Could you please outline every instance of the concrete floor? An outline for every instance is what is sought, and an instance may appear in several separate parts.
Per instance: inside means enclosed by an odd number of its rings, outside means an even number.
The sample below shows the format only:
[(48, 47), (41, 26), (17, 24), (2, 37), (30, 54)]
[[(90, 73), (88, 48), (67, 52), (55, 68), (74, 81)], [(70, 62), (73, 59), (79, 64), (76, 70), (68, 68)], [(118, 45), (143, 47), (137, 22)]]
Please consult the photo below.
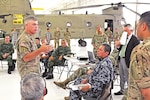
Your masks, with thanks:
[[(21, 100), (20, 91), (20, 77), (17, 70), (16, 68), (15, 71), (12, 72), (12, 74), (7, 74), (7, 66), (4, 66), (3, 70), (1, 66), (0, 67), (0, 81), (1, 79), (0, 84), (0, 100)], [(62, 81), (66, 78), (66, 74), (65, 71), (62, 75), (61, 79), (59, 80), (58, 80), (59, 74), (55, 73), (54, 74), (54, 79), (53, 79), (51, 80), (46, 80), (46, 84), (48, 89), (48, 93), (45, 97), (45, 100), (64, 100), (64, 96), (68, 96), (69, 94), (69, 90), (65, 90), (61, 88), (60, 88), (53, 84), (53, 82), (54, 80), (57, 81)], [(113, 95), (114, 92), (118, 92), (120, 88), (119, 85), (119, 80), (116, 80), (114, 85), (114, 89), (112, 91), (113, 100), (121, 100), (122, 96), (117, 96)], [(76, 44), (77, 42), (77, 40), (72, 40), (72, 45), (70, 46), (72, 46), (71, 50), (75, 52), (79, 50), (81, 49), (77, 48), (78, 45)], [(87, 50), (92, 50), (91, 42), (90, 40), (86, 40), (89, 42), (87, 42), (88, 46), (87, 45)], [(58, 70), (56, 69), (53, 71), (55, 72)]]

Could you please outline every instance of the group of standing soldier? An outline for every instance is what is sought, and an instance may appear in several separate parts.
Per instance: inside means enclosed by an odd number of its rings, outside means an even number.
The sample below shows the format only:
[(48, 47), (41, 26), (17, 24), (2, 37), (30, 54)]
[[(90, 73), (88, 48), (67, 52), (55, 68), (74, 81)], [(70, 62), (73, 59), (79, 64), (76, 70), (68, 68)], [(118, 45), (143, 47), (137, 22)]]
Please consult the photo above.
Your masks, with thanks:
[[(56, 27), (56, 28), (54, 32), (53, 37), (54, 41), (55, 49), (59, 46), (59, 42), (61, 34), (59, 27)], [(64, 34), (62, 35), (64, 35), (63, 39), (65, 39), (69, 47), (70, 47), (70, 42), (71, 34), (68, 29), (69, 28), (66, 28), (66, 32), (64, 32)], [(52, 33), (50, 32), (50, 28), (47, 28), (47, 32), (45, 33), (45, 37), (47, 40), (48, 44), (50, 44), (50, 40), (52, 40)]]

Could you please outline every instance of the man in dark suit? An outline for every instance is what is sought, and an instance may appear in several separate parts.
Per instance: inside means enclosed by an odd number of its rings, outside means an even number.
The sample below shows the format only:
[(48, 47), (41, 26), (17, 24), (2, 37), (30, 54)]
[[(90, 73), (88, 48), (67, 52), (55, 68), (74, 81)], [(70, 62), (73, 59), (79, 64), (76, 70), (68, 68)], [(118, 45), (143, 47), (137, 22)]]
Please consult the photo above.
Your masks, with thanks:
[(126, 82), (128, 81), (128, 73), (129, 75), (128, 71), (130, 63), (130, 56), (133, 48), (140, 43), (140, 42), (135, 35), (131, 34), (133, 33), (133, 29), (131, 25), (129, 24), (125, 24), (123, 28), (123, 32), (126, 32), (127, 34), (127, 38), (124, 44), (120, 44), (122, 43), (120, 41), (116, 41), (115, 44), (119, 51), (119, 66), (120, 82), (120, 91), (119, 91), (113, 94), (118, 95), (123, 95), (125, 83)]

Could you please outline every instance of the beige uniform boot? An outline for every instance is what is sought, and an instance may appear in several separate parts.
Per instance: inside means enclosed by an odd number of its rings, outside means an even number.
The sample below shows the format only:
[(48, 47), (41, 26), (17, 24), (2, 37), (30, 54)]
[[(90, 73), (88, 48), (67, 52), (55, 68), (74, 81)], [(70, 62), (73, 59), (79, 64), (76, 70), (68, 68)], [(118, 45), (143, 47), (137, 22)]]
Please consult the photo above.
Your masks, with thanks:
[(64, 97), (64, 100), (69, 100), (69, 95), (68, 97)]
[(66, 79), (66, 80), (62, 82), (58, 82), (54, 81), (54, 84), (64, 89), (66, 89), (66, 85), (70, 82), (70, 79)]

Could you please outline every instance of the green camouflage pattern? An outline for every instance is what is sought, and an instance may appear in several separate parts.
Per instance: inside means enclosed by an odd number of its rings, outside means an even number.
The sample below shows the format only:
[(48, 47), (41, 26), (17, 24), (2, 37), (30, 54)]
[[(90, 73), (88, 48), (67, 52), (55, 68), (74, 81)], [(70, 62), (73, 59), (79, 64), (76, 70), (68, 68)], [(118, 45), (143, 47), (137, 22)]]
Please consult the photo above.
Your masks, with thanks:
[(59, 59), (59, 56), (64, 56), (71, 53), (71, 51), (69, 47), (68, 46), (64, 47), (60, 46), (52, 53), (52, 55), (54, 58), (55, 59), (51, 61), (49, 60), (48, 64), (48, 68), (53, 68), (54, 65), (63, 65), (65, 61), (64, 57), (61, 61), (57, 59)]
[(0, 60), (1, 60), (5, 59), (1, 56), (4, 55), (2, 54), (9, 53), (9, 56), (6, 58), (5, 58), (8, 62), (8, 66), (12, 66), (13, 62), (12, 57), (12, 55), (14, 52), (13, 44), (9, 43), (7, 44), (3, 42), (4, 43), (0, 44)]

